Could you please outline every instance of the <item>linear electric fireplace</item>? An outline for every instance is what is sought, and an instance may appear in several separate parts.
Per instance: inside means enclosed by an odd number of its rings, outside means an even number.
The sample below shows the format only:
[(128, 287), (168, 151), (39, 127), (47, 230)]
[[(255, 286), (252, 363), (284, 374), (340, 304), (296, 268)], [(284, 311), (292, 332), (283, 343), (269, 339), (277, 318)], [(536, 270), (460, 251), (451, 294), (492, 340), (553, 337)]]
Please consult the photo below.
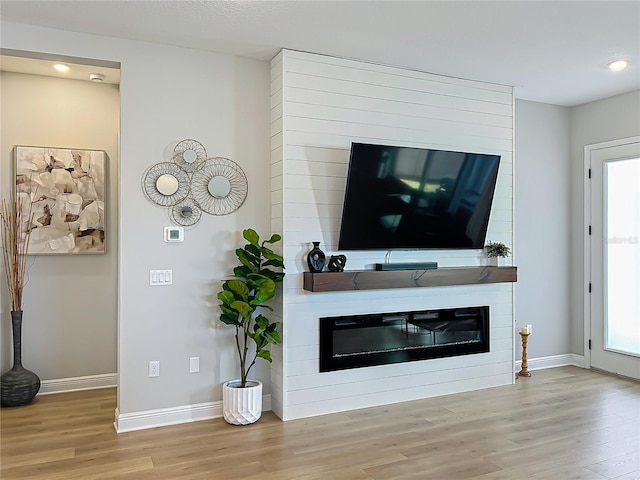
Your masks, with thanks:
[(489, 352), (489, 306), (484, 306), (359, 315), (320, 318), (320, 372), (411, 361)]

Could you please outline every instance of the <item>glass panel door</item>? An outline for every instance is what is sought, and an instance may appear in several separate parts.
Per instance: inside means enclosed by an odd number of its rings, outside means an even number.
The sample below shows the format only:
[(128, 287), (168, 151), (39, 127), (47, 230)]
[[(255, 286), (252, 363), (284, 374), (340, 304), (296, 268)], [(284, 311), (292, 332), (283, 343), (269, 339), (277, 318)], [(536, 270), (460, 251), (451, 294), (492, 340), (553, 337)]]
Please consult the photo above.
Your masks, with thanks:
[(590, 357), (589, 366), (640, 380), (640, 141), (634, 139), (630, 141), (623, 140), (587, 147), (589, 165), (591, 169), (590, 192), (590, 219), (591, 231), (589, 237), (589, 280), (592, 288), (589, 295)]
[(640, 158), (605, 162), (605, 220), (604, 224), (606, 241), (604, 246), (606, 307), (605, 312), (605, 337), (604, 348), (611, 351), (640, 356)]
[(605, 284), (606, 288), (605, 335), (605, 349), (617, 352), (640, 356), (640, 158), (605, 162), (606, 199), (605, 224)]

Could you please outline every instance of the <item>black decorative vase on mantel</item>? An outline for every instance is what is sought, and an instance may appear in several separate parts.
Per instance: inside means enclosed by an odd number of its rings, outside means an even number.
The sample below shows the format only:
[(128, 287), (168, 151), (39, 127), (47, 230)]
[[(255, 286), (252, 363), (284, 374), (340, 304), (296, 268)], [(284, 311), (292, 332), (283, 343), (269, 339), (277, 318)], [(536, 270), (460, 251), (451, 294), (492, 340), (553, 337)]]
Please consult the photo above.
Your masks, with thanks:
[(309, 268), (310, 272), (317, 273), (322, 272), (326, 260), (326, 256), (324, 252), (319, 248), (320, 242), (312, 242), (314, 247), (307, 255), (307, 261)]
[(21, 351), (22, 321), (23, 310), (18, 311), (11, 311), (12, 326), (13, 334), (13, 351), (14, 357), (12, 369), (7, 372), (0, 377), (0, 389), (1, 405), (4, 407), (10, 407), (26, 405), (32, 401), (40, 389), (40, 378), (33, 372), (22, 367)]

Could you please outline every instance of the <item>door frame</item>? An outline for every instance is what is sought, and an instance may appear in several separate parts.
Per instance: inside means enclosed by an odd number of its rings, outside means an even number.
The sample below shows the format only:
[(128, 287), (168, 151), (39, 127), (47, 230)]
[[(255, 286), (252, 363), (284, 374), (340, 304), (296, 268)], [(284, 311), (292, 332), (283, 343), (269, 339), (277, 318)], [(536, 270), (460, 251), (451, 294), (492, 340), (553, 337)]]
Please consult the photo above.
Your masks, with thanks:
[(589, 346), (591, 335), (591, 293), (589, 289), (591, 274), (591, 237), (588, 232), (591, 222), (591, 183), (590, 179), (591, 151), (620, 146), (627, 144), (640, 142), (640, 136), (633, 136), (625, 138), (593, 144), (584, 146), (583, 163), (583, 176), (584, 182), (583, 205), (584, 219), (583, 242), (583, 308), (584, 314), (583, 318), (584, 330), (583, 346), (584, 352), (584, 368), (591, 368), (591, 352)]

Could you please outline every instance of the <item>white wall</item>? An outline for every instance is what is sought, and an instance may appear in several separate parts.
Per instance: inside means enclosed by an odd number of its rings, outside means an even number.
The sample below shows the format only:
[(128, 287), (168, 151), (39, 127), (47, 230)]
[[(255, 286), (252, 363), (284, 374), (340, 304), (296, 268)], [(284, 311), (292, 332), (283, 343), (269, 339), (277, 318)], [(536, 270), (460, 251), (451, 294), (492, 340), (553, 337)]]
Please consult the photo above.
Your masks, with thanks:
[[(272, 62), (272, 212), (274, 229), (283, 231), (286, 272), (284, 296), (284, 346), (274, 350), (273, 380), (282, 387), (283, 398), (272, 398), (273, 408), (284, 420), (509, 383), (513, 382), (513, 285), (506, 284), (328, 293), (311, 293), (302, 290), (302, 273), (307, 269), (305, 260), (311, 241), (319, 241), (327, 254), (336, 253), (350, 145), (354, 141), (500, 154), (502, 158), (487, 238), (513, 245), (513, 157), (512, 153), (513, 97), (511, 88), (299, 52), (283, 51)], [(465, 306), (491, 305), (491, 353), (323, 373), (318, 373), (318, 318), (325, 316)], [(442, 250), (425, 252), (393, 252), (392, 261), (435, 260), (442, 266), (478, 265), (480, 251)], [(384, 251), (348, 253), (347, 269), (356, 270), (384, 260)]]
[[(119, 339), (118, 343), (119, 411), (123, 414), (221, 400), (221, 382), (238, 376), (231, 330), (216, 320), (219, 313), (216, 296), (221, 280), (230, 274), (236, 261), (233, 250), (241, 240), (241, 230), (250, 226), (262, 233), (270, 230), (269, 172), (269, 63), (207, 52), (54, 30), (3, 22), (1, 36), (3, 48), (68, 55), (121, 62), (121, 103), (119, 259)], [(184, 244), (165, 244), (162, 239), (163, 227), (170, 224), (166, 210), (151, 203), (143, 195), (140, 184), (145, 169), (155, 163), (168, 159), (175, 143), (188, 137), (202, 142), (210, 156), (224, 156), (236, 161), (245, 171), (250, 186), (246, 203), (234, 214), (218, 217), (204, 215), (197, 227), (186, 230)], [(173, 287), (148, 286), (149, 269), (173, 269)], [(160, 378), (147, 378), (147, 368), (149, 360), (160, 360)], [(265, 393), (269, 393), (268, 365), (261, 365), (254, 374), (265, 382)], [(188, 374), (190, 356), (200, 356), (200, 374)]]
[[(15, 171), (12, 152), (15, 145), (26, 145), (105, 150), (108, 156), (107, 229), (107, 252), (103, 255), (61, 256), (35, 256), (29, 258), (28, 282), (24, 292), (23, 364), (38, 374), (42, 380), (65, 379), (75, 377), (116, 373), (117, 305), (117, 236), (118, 163), (119, 97), (118, 86), (41, 76), (1, 72), (2, 122), (0, 162), (3, 197), (10, 200)], [(11, 340), (9, 314), (2, 311), (2, 372), (11, 367)]]
[[(517, 252), (518, 280), (516, 287), (515, 318), (517, 327), (529, 324), (533, 325), (534, 333), (528, 340), (528, 354), (530, 359), (570, 353), (570, 259), (571, 255), (570, 232), (570, 108), (520, 100), (516, 100), (515, 114), (515, 153), (516, 157), (515, 180), (515, 243)], [(518, 359), (520, 355), (520, 348), (516, 348)]]
[(571, 352), (584, 355), (584, 298), (587, 293), (584, 275), (584, 235), (587, 227), (584, 223), (584, 146), (597, 143), (640, 135), (640, 90), (616, 96), (571, 108), (571, 273), (571, 305), (572, 309), (571, 332)]

